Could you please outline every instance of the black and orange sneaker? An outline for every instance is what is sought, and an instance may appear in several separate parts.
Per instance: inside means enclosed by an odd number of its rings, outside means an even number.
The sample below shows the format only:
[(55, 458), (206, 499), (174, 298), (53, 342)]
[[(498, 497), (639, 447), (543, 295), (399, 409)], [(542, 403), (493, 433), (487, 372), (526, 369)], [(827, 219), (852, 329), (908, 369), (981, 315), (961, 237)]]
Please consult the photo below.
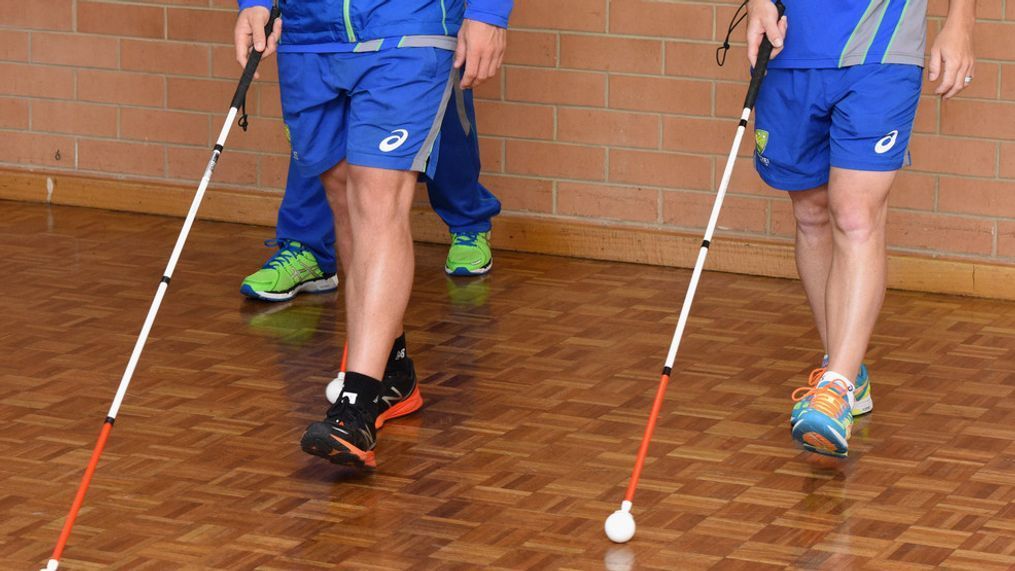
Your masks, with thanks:
[(325, 459), (334, 464), (348, 466), (366, 471), (376, 468), (375, 449), (377, 437), (378, 406), (382, 383), (364, 375), (349, 371), (345, 376), (343, 389), (336, 403), (329, 408), (323, 421), (311, 423), (307, 428), (301, 440), (301, 447), (305, 452)]
[(404, 365), (385, 372), (378, 404), (378, 415), (376, 421), (376, 428), (380, 429), (385, 421), (408, 415), (422, 408), (423, 402), (412, 360), (404, 356)]

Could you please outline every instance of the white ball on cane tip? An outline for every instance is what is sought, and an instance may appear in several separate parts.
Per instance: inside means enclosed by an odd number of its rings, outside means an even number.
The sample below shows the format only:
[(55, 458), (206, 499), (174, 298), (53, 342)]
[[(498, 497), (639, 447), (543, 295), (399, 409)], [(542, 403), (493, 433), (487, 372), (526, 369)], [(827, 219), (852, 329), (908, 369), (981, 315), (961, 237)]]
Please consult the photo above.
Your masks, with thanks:
[(334, 378), (326, 387), (326, 399), (333, 404), (337, 401), (344, 387), (344, 378), (345, 374), (344, 372), (340, 372), (335, 380)]
[(616, 543), (626, 543), (635, 535), (636, 527), (634, 519), (630, 512), (630, 502), (625, 501), (623, 506), (608, 517), (604, 524), (605, 533), (610, 540)]
[(52, 559), (47, 562), (47, 567), (39, 571), (55, 571), (58, 569), (59, 563), (57, 560)]

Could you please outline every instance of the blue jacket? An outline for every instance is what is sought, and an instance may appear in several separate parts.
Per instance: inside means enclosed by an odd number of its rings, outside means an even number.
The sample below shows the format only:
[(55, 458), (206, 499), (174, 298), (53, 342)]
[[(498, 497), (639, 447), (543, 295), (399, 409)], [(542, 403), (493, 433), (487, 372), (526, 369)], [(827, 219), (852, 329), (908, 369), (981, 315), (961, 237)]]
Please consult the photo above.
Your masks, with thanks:
[[(456, 36), (464, 18), (506, 28), (514, 0), (417, 0), (280, 0), (283, 24), (282, 46), (312, 49), (316, 46), (356, 43), (362, 41), (420, 35), (435, 35)], [(257, 5), (271, 9), (272, 0), (239, 0), (240, 10)]]

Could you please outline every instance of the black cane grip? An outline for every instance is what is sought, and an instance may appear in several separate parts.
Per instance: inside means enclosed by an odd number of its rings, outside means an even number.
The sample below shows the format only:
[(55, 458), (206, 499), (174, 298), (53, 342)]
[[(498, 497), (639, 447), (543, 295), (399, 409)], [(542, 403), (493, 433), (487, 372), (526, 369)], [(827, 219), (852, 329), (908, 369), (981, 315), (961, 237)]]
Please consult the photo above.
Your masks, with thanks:
[[(263, 53), (252, 49), (249, 57), (232, 100), (231, 107), (240, 108), (243, 104), (247, 92), (262, 57)], [(280, 14), (280, 10), (276, 2), (271, 11), (265, 28), (266, 48), (267, 46), (267, 39), (273, 31), (274, 25)]]
[[(765, 76), (773, 47), (767, 36), (765, 34), (759, 47), (759, 51), (756, 64), (753, 70), (750, 84), (745, 101), (744, 108), (753, 109), (762, 81)], [(785, 11), (785, 6), (781, 1), (777, 0), (775, 4), (778, 12), (778, 16), (777, 21), (781, 19)]]

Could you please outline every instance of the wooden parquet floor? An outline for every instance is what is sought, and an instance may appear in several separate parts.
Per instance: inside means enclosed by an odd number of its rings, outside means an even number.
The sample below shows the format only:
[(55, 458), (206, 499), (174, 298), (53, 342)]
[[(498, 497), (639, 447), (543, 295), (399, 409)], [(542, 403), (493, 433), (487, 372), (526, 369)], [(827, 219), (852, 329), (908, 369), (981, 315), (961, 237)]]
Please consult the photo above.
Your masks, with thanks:
[[(303, 297), (288, 305), (262, 305), (239, 297), (238, 281), (264, 259), (265, 228), (201, 222), (196, 224), (63, 560), (65, 570), (292, 569), (1014, 569), (1015, 556), (1015, 304), (890, 291), (869, 355), (876, 409), (857, 425), (848, 462), (824, 463), (793, 447), (788, 431), (789, 396), (821, 356), (798, 282), (710, 273), (703, 280), (635, 506), (639, 534), (626, 546), (614, 546), (603, 537), (602, 522), (620, 503), (688, 277), (689, 271), (498, 252), (496, 268), (486, 279), (453, 281), (442, 275), (443, 248), (422, 245), (407, 330), (426, 400), (424, 411), (384, 426), (378, 450), (379, 472), (355, 478), (298, 450), (302, 428), (326, 409), (323, 388), (338, 368), (344, 318), (334, 295)], [(47, 560), (180, 224), (178, 219), (0, 202), (0, 356), (0, 569), (37, 569)]]

